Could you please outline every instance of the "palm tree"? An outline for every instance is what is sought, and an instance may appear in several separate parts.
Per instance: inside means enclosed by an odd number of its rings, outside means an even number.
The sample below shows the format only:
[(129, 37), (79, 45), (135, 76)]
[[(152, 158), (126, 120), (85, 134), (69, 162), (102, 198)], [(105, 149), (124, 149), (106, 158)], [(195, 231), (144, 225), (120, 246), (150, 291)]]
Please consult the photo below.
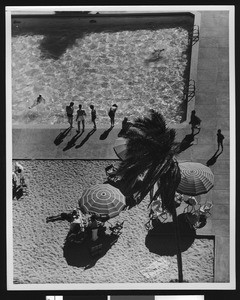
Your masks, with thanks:
[[(139, 180), (139, 175), (143, 174), (143, 180), (135, 192), (141, 201), (150, 191), (150, 203), (155, 200), (160, 196), (162, 200), (162, 208), (168, 211), (173, 217), (173, 221), (175, 224), (175, 233), (177, 241), (177, 252), (178, 266), (179, 282), (183, 282), (182, 267), (182, 260), (181, 255), (180, 242), (175, 203), (175, 193), (181, 178), (180, 171), (175, 156), (179, 151), (179, 143), (175, 143), (175, 130), (167, 128), (164, 117), (159, 113), (153, 110), (150, 110), (150, 115), (142, 118), (137, 118), (126, 134), (127, 146), (126, 159), (121, 162), (116, 174), (122, 177), (123, 181), (127, 182), (126, 191), (129, 195), (136, 185)], [(154, 194), (153, 189), (156, 183), (158, 187)]]

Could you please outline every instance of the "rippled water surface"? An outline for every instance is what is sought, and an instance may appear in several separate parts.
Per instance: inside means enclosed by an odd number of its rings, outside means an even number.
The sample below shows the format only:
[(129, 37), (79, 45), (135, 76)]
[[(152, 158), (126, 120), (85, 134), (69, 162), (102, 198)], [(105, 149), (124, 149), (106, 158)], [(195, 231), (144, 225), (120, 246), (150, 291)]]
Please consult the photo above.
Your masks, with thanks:
[[(188, 64), (188, 29), (179, 26), (168, 28), (150, 29), (136, 29), (120, 30), (87, 31), (79, 37), (74, 39), (73, 45), (67, 46), (62, 54), (56, 57), (44, 51), (43, 45), (46, 41), (46, 36), (39, 34), (19, 34), (12, 36), (12, 110), (13, 124), (57, 124), (66, 122), (65, 107), (71, 101), (75, 102), (75, 112), (78, 104), (82, 104), (88, 115), (87, 122), (90, 122), (90, 114), (89, 105), (94, 104), (98, 114), (97, 123), (104, 126), (109, 124), (109, 118), (107, 114), (110, 105), (116, 103), (119, 107), (115, 118), (118, 124), (126, 116), (131, 119), (143, 115), (150, 107), (162, 112), (168, 122), (179, 123), (184, 115), (183, 94)], [(50, 40), (55, 48), (67, 42), (68, 32), (56, 29), (57, 39)], [(42, 103), (31, 109), (28, 108), (40, 93), (46, 100), (46, 104)], [(159, 59), (155, 59), (151, 54), (154, 49), (165, 49)]]

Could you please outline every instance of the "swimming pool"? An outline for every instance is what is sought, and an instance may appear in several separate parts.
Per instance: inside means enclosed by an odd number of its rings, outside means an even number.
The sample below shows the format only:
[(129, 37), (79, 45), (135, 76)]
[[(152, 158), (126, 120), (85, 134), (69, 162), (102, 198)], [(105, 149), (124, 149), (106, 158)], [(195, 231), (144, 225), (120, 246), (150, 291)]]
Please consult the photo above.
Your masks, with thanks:
[[(117, 103), (116, 124), (120, 124), (124, 117), (131, 119), (143, 115), (150, 108), (160, 111), (169, 123), (182, 123), (186, 118), (186, 106), (184, 94), (189, 78), (191, 47), (189, 40), (193, 26), (193, 19), (190, 15), (170, 17), (162, 16), (101, 16), (76, 17), (70, 16), (61, 17), (53, 16), (24, 16), (12, 18), (12, 119), (13, 125), (30, 124), (57, 124), (66, 123), (65, 108), (72, 100), (75, 104), (75, 112), (80, 103), (87, 112), (87, 119), (90, 123), (90, 114), (89, 105), (94, 104), (98, 114), (97, 125), (109, 126), (109, 119), (107, 112), (111, 104)], [(28, 108), (40, 93), (46, 100), (46, 104), (42, 103), (31, 109)], [(153, 51), (163, 49), (159, 57), (155, 57)]]

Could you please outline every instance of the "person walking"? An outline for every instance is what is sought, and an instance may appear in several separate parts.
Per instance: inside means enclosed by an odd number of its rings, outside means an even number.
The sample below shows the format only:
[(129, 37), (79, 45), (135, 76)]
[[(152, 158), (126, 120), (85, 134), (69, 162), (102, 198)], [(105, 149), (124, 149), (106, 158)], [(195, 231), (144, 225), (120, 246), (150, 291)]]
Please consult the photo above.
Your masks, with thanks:
[(78, 108), (76, 120), (77, 122), (78, 128), (77, 132), (79, 133), (80, 131), (80, 123), (82, 122), (83, 132), (85, 129), (85, 118), (86, 114), (85, 110), (82, 109), (82, 105), (79, 105), (79, 110)]
[(194, 129), (198, 129), (198, 132), (196, 133), (199, 133), (201, 128), (200, 129), (201, 120), (200, 118), (196, 116), (196, 112), (194, 109), (191, 113), (191, 118), (189, 124), (191, 124), (192, 134), (194, 134)]
[(70, 105), (68, 106), (66, 106), (66, 111), (68, 119), (68, 123), (69, 123), (71, 128), (73, 128), (72, 123), (73, 125), (73, 118), (74, 106), (74, 102), (70, 102)]
[(218, 149), (218, 151), (221, 145), (221, 149), (223, 152), (223, 141), (225, 137), (224, 136), (221, 132), (221, 129), (218, 129), (217, 133), (217, 137)]
[(94, 105), (90, 105), (91, 113), (91, 121), (93, 122), (94, 128), (95, 130), (96, 128), (96, 111), (94, 107)]
[(108, 113), (109, 118), (110, 116), (111, 127), (114, 127), (115, 121), (115, 114), (118, 107), (116, 104), (113, 104), (110, 108), (109, 112)]

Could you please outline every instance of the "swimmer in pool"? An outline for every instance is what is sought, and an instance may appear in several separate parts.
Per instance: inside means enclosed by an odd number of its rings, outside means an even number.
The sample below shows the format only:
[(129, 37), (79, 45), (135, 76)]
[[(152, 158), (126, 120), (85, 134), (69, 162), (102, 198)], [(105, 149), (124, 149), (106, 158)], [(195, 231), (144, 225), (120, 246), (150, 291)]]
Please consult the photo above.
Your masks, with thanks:
[(155, 48), (152, 54), (152, 55), (157, 57), (158, 58), (162, 57), (161, 56), (161, 52), (162, 52), (166, 49), (163, 49), (157, 50)]
[(46, 100), (43, 98), (41, 94), (40, 94), (31, 106), (29, 106), (29, 110), (30, 109), (43, 102), (45, 105)]

